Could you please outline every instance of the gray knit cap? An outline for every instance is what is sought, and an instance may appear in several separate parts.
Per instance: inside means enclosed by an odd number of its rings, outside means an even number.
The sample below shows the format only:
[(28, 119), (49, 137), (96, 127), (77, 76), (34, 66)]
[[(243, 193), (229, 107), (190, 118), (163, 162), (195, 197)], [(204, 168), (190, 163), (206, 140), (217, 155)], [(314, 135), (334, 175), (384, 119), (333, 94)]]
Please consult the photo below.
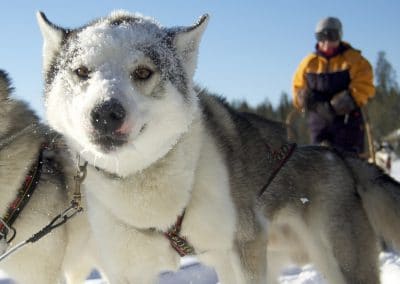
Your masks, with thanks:
[(338, 18), (334, 17), (328, 17), (319, 21), (316, 27), (315, 32), (316, 34), (320, 33), (325, 30), (335, 30), (338, 32), (340, 39), (342, 38), (343, 34), (341, 21)]

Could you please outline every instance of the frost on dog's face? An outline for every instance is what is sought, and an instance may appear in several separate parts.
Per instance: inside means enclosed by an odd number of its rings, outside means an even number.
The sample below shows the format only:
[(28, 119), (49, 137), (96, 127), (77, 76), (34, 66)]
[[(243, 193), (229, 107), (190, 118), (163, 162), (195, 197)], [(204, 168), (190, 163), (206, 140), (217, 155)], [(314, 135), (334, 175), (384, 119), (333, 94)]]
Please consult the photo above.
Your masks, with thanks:
[(49, 123), (68, 138), (74, 148), (78, 151), (90, 162), (111, 172), (124, 175), (146, 167), (166, 154), (187, 130), (198, 111), (197, 99), (192, 90), (192, 79), (195, 69), (199, 42), (206, 25), (208, 17), (204, 16), (193, 27), (165, 28), (148, 18), (123, 12), (116, 12), (107, 17), (81, 28), (72, 30), (62, 29), (49, 22), (43, 14), (38, 14), (38, 19), (44, 38), (44, 73), (46, 81), (46, 112)]

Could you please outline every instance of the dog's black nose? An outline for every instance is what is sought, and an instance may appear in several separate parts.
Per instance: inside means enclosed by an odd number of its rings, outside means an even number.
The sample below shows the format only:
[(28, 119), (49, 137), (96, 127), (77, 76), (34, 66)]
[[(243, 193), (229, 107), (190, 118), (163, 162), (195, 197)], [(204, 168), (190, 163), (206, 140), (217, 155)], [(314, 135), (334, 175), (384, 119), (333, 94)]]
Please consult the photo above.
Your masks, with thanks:
[(126, 116), (126, 112), (119, 100), (113, 98), (95, 106), (91, 113), (91, 122), (94, 127), (100, 134), (104, 134), (106, 135), (110, 134), (114, 134), (116, 130), (118, 130), (122, 125)]

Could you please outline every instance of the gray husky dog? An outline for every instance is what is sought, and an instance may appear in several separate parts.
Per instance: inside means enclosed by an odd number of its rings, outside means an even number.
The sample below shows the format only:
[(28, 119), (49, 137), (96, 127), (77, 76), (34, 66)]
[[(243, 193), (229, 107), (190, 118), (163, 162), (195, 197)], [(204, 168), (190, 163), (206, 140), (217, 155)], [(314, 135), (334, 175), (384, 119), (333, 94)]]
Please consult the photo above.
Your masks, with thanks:
[[(12, 219), (16, 220), (11, 224), (15, 231), (15, 236), (11, 243), (8, 243), (14, 234), (12, 229), (8, 230), (4, 223), (0, 221), (0, 254), (17, 244), (30, 238), (70, 205), (73, 191), (73, 177), (75, 173), (75, 168), (66, 150), (61, 136), (39, 122), (38, 116), (23, 102), (11, 97), (12, 88), (8, 76), (4, 71), (0, 70), (0, 179), (1, 183), (0, 198), (0, 218), (10, 224)], [(5, 272), (19, 283), (27, 283), (53, 284), (64, 279), (68, 283), (82, 283), (90, 271), (94, 264), (93, 260), (85, 259), (85, 251), (89, 250), (88, 240), (90, 236), (86, 218), (81, 214), (36, 242), (26, 245), (0, 262), (0, 269)]]
[(268, 270), (273, 270), (283, 258), (282, 254), (310, 259), (330, 283), (379, 283), (377, 235), (400, 244), (400, 185), (374, 167), (356, 159), (344, 157), (330, 149), (319, 147), (294, 147), (284, 141), (284, 132), (278, 125), (253, 115), (236, 112), (221, 100), (195, 88), (193, 81), (200, 39), (210, 17), (204, 15), (193, 26), (167, 28), (142, 15), (118, 11), (78, 29), (65, 29), (50, 22), (43, 13), (38, 13), (38, 20), (44, 39), (44, 62), (46, 113), (49, 124), (65, 136), (70, 147), (89, 163), (85, 189), (90, 221), (106, 273), (112, 283), (154, 283), (160, 270), (178, 269), (180, 255), (193, 254), (202, 262), (215, 268), (221, 283), (266, 283)]

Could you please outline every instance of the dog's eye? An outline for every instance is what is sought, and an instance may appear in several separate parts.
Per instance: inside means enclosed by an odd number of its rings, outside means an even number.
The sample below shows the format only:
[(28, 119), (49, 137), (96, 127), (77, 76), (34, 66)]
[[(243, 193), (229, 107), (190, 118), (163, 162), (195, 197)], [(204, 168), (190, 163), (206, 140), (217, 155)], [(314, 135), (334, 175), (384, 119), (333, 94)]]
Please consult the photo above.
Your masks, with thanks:
[(131, 77), (133, 80), (137, 80), (142, 81), (147, 80), (152, 76), (153, 72), (152, 70), (146, 67), (137, 67), (139, 68), (135, 69), (131, 75)]
[(85, 80), (89, 78), (89, 76), (90, 72), (88, 68), (84, 66), (80, 66), (82, 67), (77, 68), (74, 72), (80, 79)]

